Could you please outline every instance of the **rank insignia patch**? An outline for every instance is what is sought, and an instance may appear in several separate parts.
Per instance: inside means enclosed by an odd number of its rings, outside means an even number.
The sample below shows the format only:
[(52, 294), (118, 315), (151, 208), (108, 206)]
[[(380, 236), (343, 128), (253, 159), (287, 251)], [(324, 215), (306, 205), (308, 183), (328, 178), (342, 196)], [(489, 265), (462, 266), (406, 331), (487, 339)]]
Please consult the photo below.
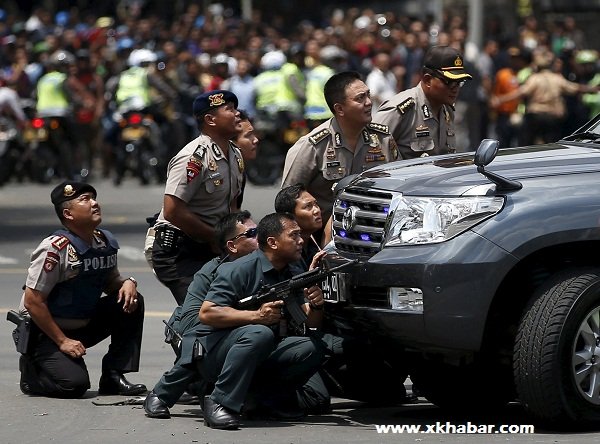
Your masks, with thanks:
[(242, 158), (237, 158), (238, 168), (240, 173), (243, 173), (245, 168), (244, 162)]
[(415, 105), (415, 101), (412, 97), (407, 99), (401, 103), (397, 106), (398, 111), (402, 114), (405, 114), (409, 108)]
[(309, 142), (314, 145), (318, 144), (320, 142), (330, 135), (330, 131), (327, 129), (323, 129), (308, 138)]

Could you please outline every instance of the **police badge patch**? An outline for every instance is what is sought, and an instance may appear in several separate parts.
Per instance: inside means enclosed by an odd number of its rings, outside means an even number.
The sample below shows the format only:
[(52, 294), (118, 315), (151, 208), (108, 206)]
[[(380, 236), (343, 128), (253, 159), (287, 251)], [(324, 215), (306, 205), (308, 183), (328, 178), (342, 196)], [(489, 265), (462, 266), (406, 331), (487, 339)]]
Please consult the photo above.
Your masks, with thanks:
[(186, 167), (186, 171), (187, 183), (189, 183), (193, 180), (199, 175), (201, 171), (202, 165), (201, 161), (195, 157), (192, 157), (188, 162)]
[(58, 254), (48, 251), (43, 266), (43, 270), (48, 273), (52, 271), (59, 262), (60, 261), (60, 257)]

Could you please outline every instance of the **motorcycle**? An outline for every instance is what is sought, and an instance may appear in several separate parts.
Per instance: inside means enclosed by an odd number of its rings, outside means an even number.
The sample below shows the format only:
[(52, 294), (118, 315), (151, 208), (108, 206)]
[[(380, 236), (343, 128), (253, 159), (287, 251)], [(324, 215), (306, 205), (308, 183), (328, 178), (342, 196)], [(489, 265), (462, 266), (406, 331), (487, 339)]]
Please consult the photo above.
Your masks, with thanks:
[(31, 180), (41, 183), (48, 183), (57, 175), (73, 179), (72, 162), (72, 146), (68, 135), (64, 117), (33, 117), (25, 129), (23, 135), (26, 146), (26, 150), (19, 166), (19, 170), (26, 173)]
[(22, 147), (19, 141), (17, 128), (14, 120), (4, 116), (0, 116), (0, 185), (4, 184), (9, 180), (22, 153)]
[(283, 170), (286, 155), (289, 148), (302, 136), (309, 132), (304, 119), (294, 119), (284, 112), (280, 112), (274, 115), (259, 111), (253, 123), (256, 134), (260, 141), (256, 159), (247, 162), (246, 169), (248, 180), (255, 185), (273, 185), (279, 178)]
[(118, 142), (115, 153), (115, 165), (116, 175), (114, 181), (115, 185), (120, 185), (125, 175), (128, 171), (138, 178), (143, 185), (149, 184), (154, 179), (160, 180), (159, 167), (159, 159), (152, 140), (160, 137), (160, 131), (151, 114), (145, 113), (139, 109), (131, 108), (122, 110), (113, 114), (113, 119), (118, 122), (119, 128)]

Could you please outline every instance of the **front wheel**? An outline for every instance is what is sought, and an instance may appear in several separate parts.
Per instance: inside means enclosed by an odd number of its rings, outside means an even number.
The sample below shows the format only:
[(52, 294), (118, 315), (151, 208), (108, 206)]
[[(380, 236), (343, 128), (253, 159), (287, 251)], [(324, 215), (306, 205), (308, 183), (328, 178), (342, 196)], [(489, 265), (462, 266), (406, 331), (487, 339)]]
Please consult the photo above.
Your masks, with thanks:
[(555, 425), (600, 424), (600, 269), (596, 268), (570, 269), (558, 274), (543, 287), (529, 305), (521, 321), (515, 344), (514, 357), (514, 371), (516, 387), (520, 401), (528, 412), (543, 423)]

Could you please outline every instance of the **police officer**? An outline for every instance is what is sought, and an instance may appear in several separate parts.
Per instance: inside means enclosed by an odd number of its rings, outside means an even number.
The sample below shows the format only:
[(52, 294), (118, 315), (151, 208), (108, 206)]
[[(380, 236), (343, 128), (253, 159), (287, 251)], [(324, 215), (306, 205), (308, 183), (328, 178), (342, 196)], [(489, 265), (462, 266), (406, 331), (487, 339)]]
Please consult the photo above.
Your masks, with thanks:
[[(280, 418), (289, 417), (297, 413), (297, 392), (315, 372), (323, 362), (324, 350), (319, 341), (311, 337), (286, 336), (277, 326), (281, 326), (283, 301), (266, 302), (256, 310), (240, 310), (236, 308), (239, 300), (256, 293), (262, 286), (275, 284), (293, 276), (290, 264), (300, 259), (303, 242), (300, 229), (292, 215), (274, 213), (266, 216), (258, 223), (257, 232), (259, 249), (232, 263), (221, 265), (200, 309), (200, 321), (212, 332), (199, 338), (206, 352), (202, 362), (202, 370), (208, 380), (215, 383), (215, 389), (204, 400), (204, 423), (212, 428), (233, 429), (239, 426), (238, 414), (244, 405), (247, 411), (250, 407), (247, 395), (252, 384), (257, 409), (264, 409)], [(320, 312), (324, 301), (319, 286), (310, 286), (298, 298), (307, 316), (306, 326), (314, 327), (316, 312)]]
[(193, 102), (193, 112), (201, 132), (200, 136), (190, 142), (169, 161), (163, 206), (154, 227), (155, 233), (152, 255), (153, 268), (159, 280), (170, 289), (179, 306), (183, 303), (194, 274), (208, 261), (219, 254), (220, 250), (214, 235), (214, 226), (219, 219), (237, 208), (237, 198), (241, 190), (244, 168), (242, 155), (231, 139), (235, 138), (241, 129), (237, 97), (228, 90), (216, 90), (199, 95)]
[(303, 183), (310, 194), (315, 197), (322, 212), (323, 220), (327, 221), (331, 215), (334, 198), (332, 186), (345, 176), (361, 172), (366, 169), (397, 159), (398, 154), (395, 142), (389, 133), (387, 125), (371, 122), (371, 113), (372, 103), (369, 90), (357, 72), (345, 71), (334, 75), (325, 83), (324, 94), (328, 105), (334, 116), (323, 123), (307, 135), (300, 138), (288, 151), (284, 167), (282, 187)]
[(425, 54), (421, 80), (417, 86), (399, 93), (383, 103), (374, 117), (375, 121), (387, 125), (397, 144), (401, 157), (405, 159), (456, 152), (454, 120), (454, 106), (462, 85), (472, 77), (464, 69), (462, 55), (454, 48), (447, 46), (434, 46)]
[[(98, 394), (138, 395), (146, 391), (145, 385), (130, 383), (123, 374), (138, 370), (143, 327), (144, 309), (142, 296), (138, 293), (135, 278), (122, 278), (117, 267), (118, 244), (112, 233), (97, 228), (101, 222), (101, 211), (96, 198), (96, 190), (89, 184), (74, 182), (64, 182), (52, 190), (51, 196), (56, 212), (64, 227), (42, 241), (32, 255), (20, 311), (29, 313), (33, 322), (33, 328), (27, 353), (21, 356), (20, 364), (21, 376), (20, 386), (23, 393), (54, 397), (71, 398), (81, 397), (90, 387), (89, 375), (83, 357), (88, 349), (110, 336), (111, 342), (108, 352), (102, 360), (102, 372)], [(101, 298), (103, 292), (108, 295)]]
[(75, 57), (69, 51), (57, 50), (48, 58), (48, 72), (38, 80), (36, 90), (36, 113), (39, 118), (54, 118), (60, 122), (60, 126), (63, 130), (63, 136), (68, 140), (60, 140), (55, 148), (61, 158), (61, 173), (64, 178), (70, 179), (74, 178), (73, 149), (76, 143), (73, 128), (73, 109), (72, 104), (81, 100), (68, 85), (67, 78), (67, 69), (75, 63)]
[(174, 405), (188, 387), (198, 379), (198, 373), (193, 366), (194, 362), (193, 347), (199, 332), (206, 334), (211, 330), (206, 326), (200, 323), (198, 313), (219, 266), (224, 263), (229, 262), (250, 253), (258, 248), (256, 237), (257, 232), (256, 225), (248, 211), (241, 212), (228, 214), (218, 222), (215, 228), (216, 235), (223, 250), (222, 254), (208, 262), (195, 274), (184, 303), (181, 307), (176, 321), (173, 326), (182, 336), (181, 351), (175, 364), (169, 371), (165, 372), (154, 388), (148, 395), (144, 404), (146, 415), (152, 418), (170, 418), (169, 408)]

